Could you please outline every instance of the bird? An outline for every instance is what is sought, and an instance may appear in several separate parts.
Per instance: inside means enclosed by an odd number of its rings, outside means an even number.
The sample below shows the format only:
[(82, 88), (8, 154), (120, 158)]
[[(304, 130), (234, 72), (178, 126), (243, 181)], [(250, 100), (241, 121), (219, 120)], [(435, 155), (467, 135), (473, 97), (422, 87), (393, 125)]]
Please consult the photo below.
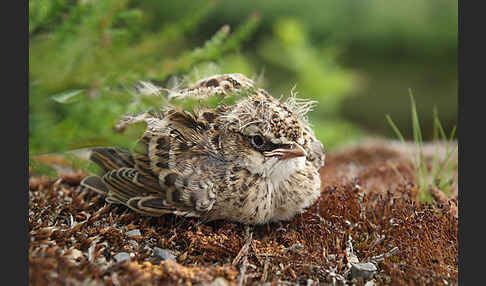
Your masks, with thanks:
[[(286, 99), (276, 98), (264, 89), (255, 87), (255, 82), (241, 73), (218, 74), (205, 78), (178, 90), (167, 90), (169, 103), (161, 108), (123, 117), (119, 125), (123, 127), (142, 121), (147, 125), (144, 133), (135, 143), (133, 148), (127, 149), (119, 147), (96, 147), (91, 149), (90, 159), (104, 170), (101, 175), (89, 175), (80, 182), (83, 187), (102, 194), (108, 203), (124, 205), (138, 213), (149, 216), (159, 216), (170, 214), (199, 218), (205, 221), (226, 220), (251, 225), (259, 225), (274, 222), (288, 221), (316, 202), (321, 193), (321, 179), (318, 170), (325, 165), (325, 153), (323, 145), (316, 137), (306, 115), (316, 105), (314, 101), (298, 98), (294, 92)], [(183, 101), (193, 98), (200, 103), (187, 110), (169, 102)], [(234, 99), (212, 106), (203, 104), (204, 100), (214, 98), (222, 102), (226, 99)]]

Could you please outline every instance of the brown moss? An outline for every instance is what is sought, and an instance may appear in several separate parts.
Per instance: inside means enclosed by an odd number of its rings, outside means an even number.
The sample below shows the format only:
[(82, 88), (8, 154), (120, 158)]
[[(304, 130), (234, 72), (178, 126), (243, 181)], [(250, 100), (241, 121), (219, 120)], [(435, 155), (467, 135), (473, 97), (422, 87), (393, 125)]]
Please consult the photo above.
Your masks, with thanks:
[[(348, 246), (351, 240), (358, 261), (366, 261), (398, 247), (398, 252), (376, 263), (378, 269), (375, 279), (377, 285), (458, 284), (457, 199), (443, 196), (438, 189), (432, 191), (437, 200), (437, 204), (422, 204), (417, 201), (417, 190), (407, 162), (396, 157), (394, 152), (375, 150), (370, 155), (368, 150), (350, 150), (347, 154), (329, 154), (326, 167), (321, 170), (323, 182), (322, 195), (318, 202), (288, 222), (252, 227), (253, 239), (248, 248), (248, 262), (244, 282), (251, 284), (282, 281), (307, 283), (307, 279), (323, 283), (342, 278), (348, 279), (346, 271), (351, 258)], [(84, 174), (58, 179), (31, 178), (29, 184), (29, 277), (32, 285), (64, 285), (79, 282), (109, 285), (194, 285), (222, 277), (236, 286), (242, 259), (234, 261), (246, 241), (244, 227), (236, 223), (221, 221), (202, 224), (198, 220), (169, 215), (157, 218), (141, 216), (122, 206), (108, 205), (100, 195), (82, 190), (77, 183)], [(154, 259), (154, 247), (172, 250), (177, 255), (177, 261)], [(345, 163), (356, 160), (361, 166), (355, 176), (342, 177), (348, 167)], [(118, 262), (113, 257), (120, 252), (133, 254), (129, 260)], [(137, 229), (141, 232), (141, 236), (129, 236), (125, 232)], [(367, 281), (361, 278), (353, 282), (363, 286)]]

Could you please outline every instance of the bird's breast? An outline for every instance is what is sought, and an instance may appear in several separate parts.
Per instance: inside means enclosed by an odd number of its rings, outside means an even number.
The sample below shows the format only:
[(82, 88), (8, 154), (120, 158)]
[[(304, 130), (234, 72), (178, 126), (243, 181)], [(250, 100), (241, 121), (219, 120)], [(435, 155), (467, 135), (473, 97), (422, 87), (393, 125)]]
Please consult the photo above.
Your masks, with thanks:
[(269, 177), (265, 177), (258, 174), (249, 174), (247, 178), (243, 180), (238, 184), (229, 187), (222, 191), (218, 203), (213, 207), (220, 218), (238, 221), (243, 223), (256, 224), (261, 224), (274, 221), (287, 220), (291, 219), (295, 214), (299, 213), (316, 201), (320, 194), (320, 180), (319, 173), (309, 164), (305, 163), (305, 167), (294, 172), (283, 178), (276, 179)]

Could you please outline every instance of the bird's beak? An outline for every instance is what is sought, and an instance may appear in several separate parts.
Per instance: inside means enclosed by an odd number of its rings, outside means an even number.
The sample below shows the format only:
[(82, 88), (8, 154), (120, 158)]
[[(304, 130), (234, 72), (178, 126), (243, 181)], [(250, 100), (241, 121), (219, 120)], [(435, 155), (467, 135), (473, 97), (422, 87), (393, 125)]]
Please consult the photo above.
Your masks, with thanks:
[(266, 152), (265, 156), (274, 156), (279, 158), (279, 160), (287, 159), (305, 156), (307, 155), (305, 150), (298, 144), (286, 144), (284, 147), (272, 150), (271, 152)]

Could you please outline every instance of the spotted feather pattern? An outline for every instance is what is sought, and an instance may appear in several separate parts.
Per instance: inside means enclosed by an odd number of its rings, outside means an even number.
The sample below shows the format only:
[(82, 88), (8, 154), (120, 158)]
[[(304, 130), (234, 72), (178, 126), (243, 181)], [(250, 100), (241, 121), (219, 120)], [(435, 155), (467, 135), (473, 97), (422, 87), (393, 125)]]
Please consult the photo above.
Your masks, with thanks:
[[(169, 213), (200, 217), (204, 220), (226, 219), (245, 223), (256, 224), (289, 219), (314, 202), (320, 194), (320, 177), (318, 171), (324, 164), (325, 155), (322, 143), (317, 139), (305, 115), (313, 108), (313, 102), (297, 98), (294, 92), (284, 101), (274, 98), (266, 90), (254, 87), (254, 82), (241, 74), (222, 74), (203, 79), (185, 88), (168, 92), (169, 104), (160, 110), (125, 116), (116, 127), (122, 131), (126, 126), (139, 122), (146, 123), (146, 130), (131, 151), (113, 147), (101, 147), (92, 149), (91, 159), (105, 171), (101, 176), (89, 176), (82, 181), (82, 186), (106, 195), (106, 200), (111, 203), (122, 204), (143, 215), (158, 216)], [(189, 112), (169, 103), (174, 99), (179, 100), (189, 98), (204, 99), (213, 96), (229, 96), (239, 91), (247, 91), (247, 96), (237, 99), (233, 105), (222, 104), (216, 107), (196, 106)], [(303, 153), (292, 159), (280, 159), (271, 155), (266, 155), (253, 145), (252, 137), (258, 135), (271, 146), (270, 150), (299, 145)]]

